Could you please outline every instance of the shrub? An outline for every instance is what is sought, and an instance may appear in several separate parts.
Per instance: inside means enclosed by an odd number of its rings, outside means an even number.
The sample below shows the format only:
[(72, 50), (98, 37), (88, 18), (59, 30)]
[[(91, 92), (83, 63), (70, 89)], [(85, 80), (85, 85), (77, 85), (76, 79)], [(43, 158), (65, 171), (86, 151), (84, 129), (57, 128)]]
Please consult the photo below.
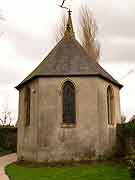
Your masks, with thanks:
[(0, 148), (2, 148), (6, 150), (10, 150), (14, 152), (16, 151), (17, 141), (17, 128), (13, 127), (2, 127), (1, 125), (0, 130)]
[(135, 135), (135, 123), (134, 122), (130, 122), (126, 124), (125, 124), (124, 128), (124, 132), (126, 136), (130, 136), (134, 137)]
[(135, 150), (134, 153), (131, 154), (126, 157), (128, 164), (128, 170), (130, 175), (133, 180), (135, 180)]

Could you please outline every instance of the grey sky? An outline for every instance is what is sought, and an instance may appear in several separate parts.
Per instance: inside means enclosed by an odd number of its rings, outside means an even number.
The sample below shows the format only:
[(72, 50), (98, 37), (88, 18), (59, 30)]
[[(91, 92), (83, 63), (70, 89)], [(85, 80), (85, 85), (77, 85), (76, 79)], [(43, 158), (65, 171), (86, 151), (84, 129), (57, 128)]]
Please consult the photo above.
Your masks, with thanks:
[[(0, 17), (4, 17), (5, 20), (0, 20), (0, 32), (4, 32), (0, 39), (0, 50), (1, 48), (0, 57), (0, 99), (2, 103), (7, 96), (7, 91), (10, 103), (9, 108), (17, 112), (18, 96), (17, 91), (12, 88), (19, 83), (29, 73), (35, 68), (54, 46), (53, 35), (55, 30), (55, 26), (59, 21), (61, 10), (57, 5), (61, 3), (61, 0), (51, 0), (47, 1), (43, 0), (26, 0), (22, 1), (12, 0), (1, 0)], [(120, 0), (72, 0), (73, 19), (75, 26), (78, 18), (78, 8), (80, 4), (87, 4), (91, 9), (99, 27), (98, 36), (101, 46), (101, 65), (116, 78), (119, 79), (131, 69), (135, 66), (135, 0), (130, 0), (126, 1)], [(129, 118), (135, 111), (132, 103), (135, 98), (134, 94), (135, 86), (133, 83), (135, 76), (134, 72), (120, 82), (126, 85), (121, 92), (121, 99), (122, 109)], [(78, 31), (76, 27), (74, 31)]]

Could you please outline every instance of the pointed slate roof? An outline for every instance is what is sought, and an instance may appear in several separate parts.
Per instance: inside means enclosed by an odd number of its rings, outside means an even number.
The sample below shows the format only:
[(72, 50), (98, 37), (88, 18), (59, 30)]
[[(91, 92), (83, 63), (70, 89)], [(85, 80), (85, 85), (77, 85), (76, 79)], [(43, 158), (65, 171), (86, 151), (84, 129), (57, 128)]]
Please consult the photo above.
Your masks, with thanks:
[(34, 71), (19, 84), (16, 88), (19, 89), (21, 86), (34, 78), (39, 77), (47, 77), (76, 76), (98, 76), (107, 80), (111, 82), (121, 88), (123, 86), (117, 81), (108, 73), (95, 61), (89, 57), (83, 48), (75, 38), (74, 31), (73, 33), (73, 28), (71, 16), (71, 12), (69, 12), (69, 16), (66, 30), (63, 38), (62, 39), (49, 54), (39, 65)]

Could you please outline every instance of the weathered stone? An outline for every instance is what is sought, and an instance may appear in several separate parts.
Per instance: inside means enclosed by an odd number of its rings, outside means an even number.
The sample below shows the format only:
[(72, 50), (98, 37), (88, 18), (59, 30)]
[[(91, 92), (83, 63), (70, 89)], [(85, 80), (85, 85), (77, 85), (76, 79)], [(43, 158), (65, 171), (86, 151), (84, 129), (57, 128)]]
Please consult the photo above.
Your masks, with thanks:
[[(31, 90), (31, 113), (30, 126), (25, 127), (25, 120), (24, 115), (25, 113), (24, 88), (21, 89), (20, 94), (20, 100), (18, 134), (18, 158), (31, 161), (42, 162), (74, 161), (88, 160), (92, 159), (96, 159), (99, 157), (108, 155), (112, 152), (116, 142), (116, 124), (120, 122), (120, 112), (119, 93), (119, 89), (116, 85), (112, 85), (114, 91), (115, 103), (115, 126), (108, 125), (107, 106), (107, 88), (109, 83), (104, 80), (100, 78), (92, 77), (78, 77), (70, 77), (66, 78), (39, 78), (31, 82), (29, 85), (34, 94)], [(62, 89), (63, 83), (67, 80), (69, 80), (75, 84), (76, 92), (76, 125), (72, 127), (66, 126), (62, 126)]]

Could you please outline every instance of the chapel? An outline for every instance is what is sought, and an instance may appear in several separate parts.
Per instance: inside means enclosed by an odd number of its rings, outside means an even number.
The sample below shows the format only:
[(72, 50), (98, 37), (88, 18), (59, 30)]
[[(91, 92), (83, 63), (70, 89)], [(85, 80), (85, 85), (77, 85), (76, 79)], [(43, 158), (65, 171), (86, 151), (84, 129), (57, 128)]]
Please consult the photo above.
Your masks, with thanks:
[(18, 129), (18, 139), (17, 152), (18, 160), (23, 160), (42, 163), (81, 161), (85, 161), (107, 157), (115, 151), (116, 143), (116, 124), (121, 123), (120, 102), (120, 90), (123, 86), (100, 66), (97, 62), (90, 58), (83, 48), (76, 39), (72, 23), (71, 12), (69, 11), (67, 26), (65, 28), (65, 32), (64, 36), (61, 40), (52, 50), (45, 59), (41, 62), (37, 68), (16, 87), (19, 92), (19, 106)]

